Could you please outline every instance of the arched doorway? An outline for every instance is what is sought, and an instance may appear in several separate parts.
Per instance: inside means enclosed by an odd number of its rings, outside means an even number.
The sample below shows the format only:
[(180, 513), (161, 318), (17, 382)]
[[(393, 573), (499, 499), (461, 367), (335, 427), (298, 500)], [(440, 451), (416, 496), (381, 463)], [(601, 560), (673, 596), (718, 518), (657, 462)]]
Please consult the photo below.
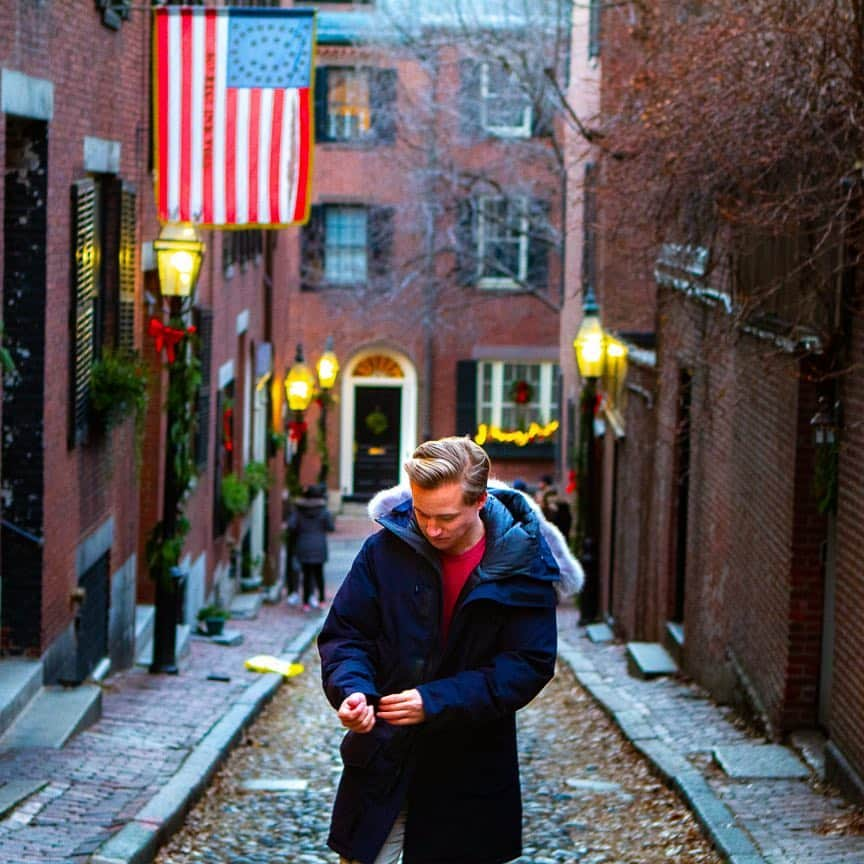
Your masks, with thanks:
[(416, 446), (417, 380), (413, 364), (403, 355), (388, 350), (372, 349), (357, 354), (346, 363), (348, 371), (342, 379), (342, 412), (340, 442), (341, 489), (343, 497), (356, 500), (368, 500), (378, 491), (404, 481), (403, 464)]

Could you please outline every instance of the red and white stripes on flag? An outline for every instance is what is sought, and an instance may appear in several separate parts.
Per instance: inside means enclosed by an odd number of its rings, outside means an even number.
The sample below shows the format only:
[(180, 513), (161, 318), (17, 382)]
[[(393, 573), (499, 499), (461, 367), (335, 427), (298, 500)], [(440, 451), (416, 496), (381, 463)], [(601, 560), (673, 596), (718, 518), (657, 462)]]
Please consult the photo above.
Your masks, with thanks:
[(311, 120), (311, 71), (315, 16), (311, 10), (160, 7), (154, 14), (154, 99), (156, 190), (158, 215), (161, 222), (190, 222), (206, 227), (279, 227), (307, 222), (309, 212), (312, 135)]

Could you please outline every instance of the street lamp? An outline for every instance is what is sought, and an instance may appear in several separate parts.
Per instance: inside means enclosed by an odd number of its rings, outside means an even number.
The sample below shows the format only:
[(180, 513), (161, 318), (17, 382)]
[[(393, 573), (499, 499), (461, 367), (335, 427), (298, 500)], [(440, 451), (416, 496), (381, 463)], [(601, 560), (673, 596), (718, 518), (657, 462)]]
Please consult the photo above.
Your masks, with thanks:
[[(179, 598), (185, 575), (177, 564), (187, 524), (183, 518), (182, 506), (191, 478), (188, 448), (188, 435), (176, 436), (174, 430), (189, 426), (188, 381), (186, 355), (187, 347), (183, 346), (176, 358), (172, 347), (169, 354), (166, 445), (164, 471), (163, 518), (151, 537), (160, 553), (152, 556), (151, 573), (156, 585), (153, 652), (149, 673), (177, 674), (176, 653), (176, 632)], [(174, 344), (187, 335), (184, 304), (191, 300), (199, 274), (205, 248), (192, 225), (184, 224), (166, 224), (153, 244), (157, 259), (161, 294), (169, 300), (169, 326), (162, 331), (173, 336)]]
[(319, 359), (316, 365), (320, 394), (320, 402), (319, 431), (318, 435), (319, 453), (321, 459), (318, 477), (318, 483), (326, 484), (329, 471), (329, 452), (327, 442), (327, 411), (332, 399), (331, 392), (336, 380), (339, 370), (339, 364), (333, 349), (333, 336), (328, 336), (325, 345), (325, 351)]
[(600, 322), (598, 305), (591, 285), (586, 288), (583, 307), (583, 320), (573, 344), (580, 375), (585, 383), (582, 392), (580, 419), (580, 444), (584, 451), (580, 454), (579, 467), (581, 474), (579, 490), (579, 514), (582, 527), (582, 550), (581, 561), (585, 575), (585, 582), (580, 599), (580, 623), (586, 623), (596, 620), (599, 612), (599, 578), (596, 548), (597, 540), (597, 475), (594, 450), (595, 446), (594, 424), (598, 379), (603, 376), (605, 369), (607, 339)]
[(288, 484), (291, 492), (294, 496), (300, 492), (300, 464), (306, 449), (306, 424), (303, 416), (313, 397), (315, 382), (313, 374), (305, 362), (302, 344), (297, 343), (294, 363), (286, 375), (284, 383), (289, 409), (294, 412), (294, 419), (289, 425), (289, 442), (292, 448), (288, 476)]

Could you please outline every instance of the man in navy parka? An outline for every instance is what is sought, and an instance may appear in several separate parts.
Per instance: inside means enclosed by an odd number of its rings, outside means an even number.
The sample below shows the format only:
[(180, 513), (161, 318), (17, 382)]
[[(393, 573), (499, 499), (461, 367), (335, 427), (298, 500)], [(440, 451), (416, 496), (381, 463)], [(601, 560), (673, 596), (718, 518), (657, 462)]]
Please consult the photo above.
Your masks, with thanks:
[(405, 465), (411, 485), (380, 493), (370, 504), (370, 513), (384, 529), (367, 539), (336, 596), (318, 641), (325, 693), (347, 731), (341, 746), (344, 768), (334, 807), (328, 844), (347, 862), (390, 864), (402, 853), (404, 864), (496, 864), (520, 857), (522, 809), (516, 741), (515, 712), (533, 699), (554, 673), (556, 653), (555, 593), (572, 593), (581, 586), (582, 572), (561, 536), (524, 494), (508, 488), (488, 488), (489, 460), (484, 450), (467, 438), (448, 438), (422, 444)]

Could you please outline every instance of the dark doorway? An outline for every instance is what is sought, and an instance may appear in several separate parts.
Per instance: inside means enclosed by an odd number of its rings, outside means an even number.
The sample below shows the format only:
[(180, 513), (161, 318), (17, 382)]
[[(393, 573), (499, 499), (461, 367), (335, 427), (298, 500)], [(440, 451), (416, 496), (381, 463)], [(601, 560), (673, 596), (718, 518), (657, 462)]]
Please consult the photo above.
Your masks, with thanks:
[(76, 621), (77, 650), (76, 661), (76, 682), (84, 681), (97, 664), (108, 652), (109, 573), (109, 555), (105, 554), (83, 573), (79, 580), (79, 586), (83, 591), (83, 602), (80, 607)]
[(354, 458), (353, 497), (360, 500), (368, 500), (377, 492), (397, 484), (399, 477), (399, 457), (401, 402), (401, 389), (392, 387), (369, 387), (359, 386), (355, 388)]
[(691, 428), (692, 376), (690, 372), (682, 369), (679, 374), (679, 386), (675, 457), (675, 513), (674, 528), (675, 532), (674, 591), (671, 620), (678, 623), (684, 623), (688, 532), (689, 488), (691, 449)]

